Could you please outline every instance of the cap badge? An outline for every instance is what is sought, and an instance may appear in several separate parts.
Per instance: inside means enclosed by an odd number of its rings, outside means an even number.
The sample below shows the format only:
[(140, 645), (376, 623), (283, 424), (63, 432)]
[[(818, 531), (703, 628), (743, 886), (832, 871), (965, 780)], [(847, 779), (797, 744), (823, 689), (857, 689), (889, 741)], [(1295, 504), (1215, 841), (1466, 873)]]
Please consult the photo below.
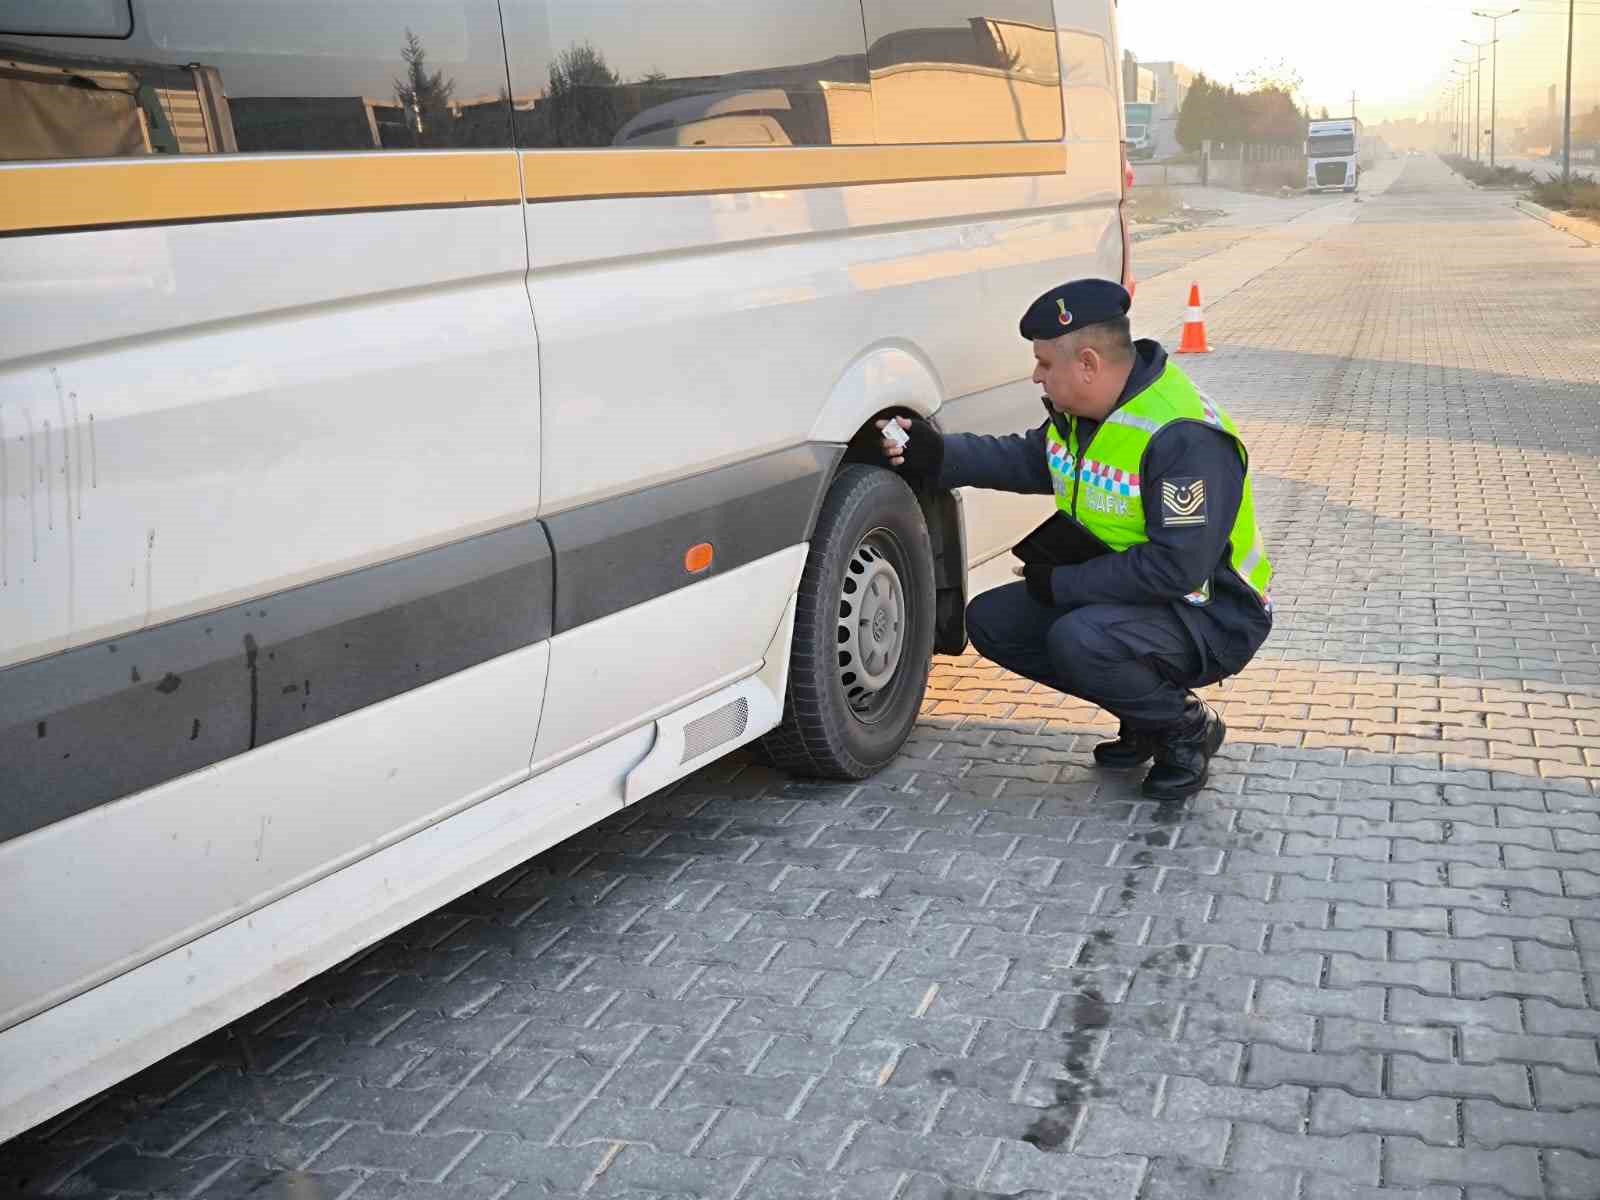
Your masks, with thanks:
[(1072, 313), (1066, 308), (1064, 299), (1058, 298), (1057, 303), (1059, 311), (1058, 321), (1063, 326), (1070, 326), (1073, 319)]

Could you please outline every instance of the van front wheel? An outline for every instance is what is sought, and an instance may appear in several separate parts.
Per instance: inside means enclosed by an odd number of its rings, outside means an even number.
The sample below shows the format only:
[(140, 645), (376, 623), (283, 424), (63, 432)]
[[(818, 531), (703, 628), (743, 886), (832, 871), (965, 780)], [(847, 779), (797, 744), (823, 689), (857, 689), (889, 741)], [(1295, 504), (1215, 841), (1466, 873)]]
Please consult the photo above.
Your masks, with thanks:
[(793, 647), (782, 722), (760, 744), (772, 764), (802, 776), (858, 780), (877, 772), (895, 757), (915, 723), (927, 685), (934, 633), (935, 592), (930, 538), (914, 493), (898, 476), (883, 468), (849, 464), (840, 472), (822, 505), (798, 593)]

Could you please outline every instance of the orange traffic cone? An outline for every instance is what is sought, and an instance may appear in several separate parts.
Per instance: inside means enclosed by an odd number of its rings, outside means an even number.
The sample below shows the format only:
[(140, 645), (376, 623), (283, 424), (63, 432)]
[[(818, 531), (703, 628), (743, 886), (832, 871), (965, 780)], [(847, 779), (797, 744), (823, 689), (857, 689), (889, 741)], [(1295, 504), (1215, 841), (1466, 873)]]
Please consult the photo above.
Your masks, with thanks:
[(1181, 354), (1198, 353), (1208, 353), (1211, 349), (1208, 343), (1198, 284), (1194, 282), (1191, 286), (1187, 312), (1177, 353)]

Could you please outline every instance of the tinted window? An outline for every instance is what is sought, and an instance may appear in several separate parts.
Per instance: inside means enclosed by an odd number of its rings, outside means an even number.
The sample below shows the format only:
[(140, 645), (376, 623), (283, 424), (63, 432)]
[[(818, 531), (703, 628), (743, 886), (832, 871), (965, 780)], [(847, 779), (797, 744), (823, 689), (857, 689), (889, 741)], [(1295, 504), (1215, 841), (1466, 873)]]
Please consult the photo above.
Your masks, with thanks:
[(575, 147), (783, 146), (870, 143), (873, 135), (860, 12), (856, 0), (798, 4), (788, 0), (507, 0), (504, 6), (518, 144), (530, 148)]
[(0, 158), (21, 159), (234, 152), (456, 148), (510, 145), (507, 85), (496, 0), (133, 0), (133, 33), (122, 39), (0, 36)]
[(913, 143), (1059, 140), (1063, 134), (1059, 62), (1051, 0), (863, 0), (877, 140), (882, 143)]

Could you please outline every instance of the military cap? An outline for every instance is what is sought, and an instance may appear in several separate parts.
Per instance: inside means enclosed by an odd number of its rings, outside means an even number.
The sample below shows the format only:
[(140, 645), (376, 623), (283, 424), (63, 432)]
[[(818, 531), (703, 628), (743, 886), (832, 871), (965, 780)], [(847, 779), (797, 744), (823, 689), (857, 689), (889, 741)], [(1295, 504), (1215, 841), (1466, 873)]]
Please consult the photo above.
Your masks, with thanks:
[(1021, 335), (1026, 340), (1048, 340), (1126, 315), (1132, 305), (1129, 293), (1119, 284), (1106, 279), (1087, 278), (1068, 282), (1046, 292), (1033, 302), (1022, 317), (1019, 327)]

